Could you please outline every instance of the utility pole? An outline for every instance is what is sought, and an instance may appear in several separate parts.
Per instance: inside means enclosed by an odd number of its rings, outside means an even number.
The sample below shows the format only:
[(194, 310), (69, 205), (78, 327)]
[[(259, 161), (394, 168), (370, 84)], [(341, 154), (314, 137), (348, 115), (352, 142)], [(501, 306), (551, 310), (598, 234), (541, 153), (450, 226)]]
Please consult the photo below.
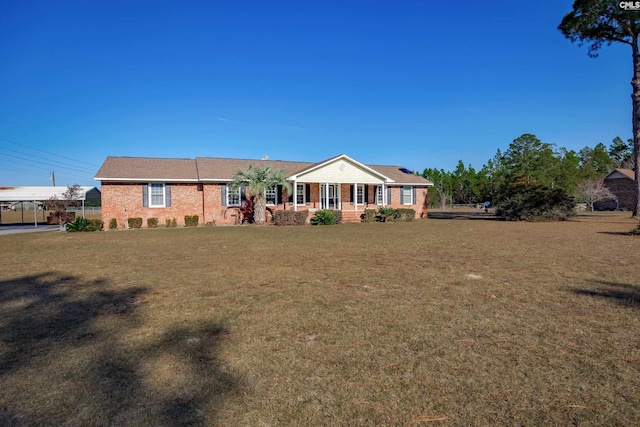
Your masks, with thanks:
[(52, 182), (54, 187), (56, 186), (55, 181), (55, 175), (54, 171), (51, 171), (50, 175), (50, 179)]

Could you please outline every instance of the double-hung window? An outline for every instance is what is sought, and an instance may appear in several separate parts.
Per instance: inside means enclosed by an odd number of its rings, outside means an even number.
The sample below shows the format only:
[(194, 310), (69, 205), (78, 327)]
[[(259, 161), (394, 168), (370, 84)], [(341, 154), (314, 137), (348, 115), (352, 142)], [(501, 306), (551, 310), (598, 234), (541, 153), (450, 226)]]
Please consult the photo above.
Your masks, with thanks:
[(375, 203), (378, 205), (383, 205), (383, 187), (381, 186), (376, 186), (375, 189)]
[(356, 194), (356, 203), (360, 204), (364, 204), (364, 199), (365, 201), (364, 194), (364, 185), (357, 185)]
[(240, 206), (241, 202), (241, 189), (240, 187), (234, 188), (228, 185), (227, 190), (227, 206)]
[(171, 187), (169, 184), (159, 183), (151, 183), (142, 185), (142, 201), (143, 207), (171, 207)]
[(152, 207), (162, 207), (165, 205), (164, 198), (164, 184), (159, 184), (152, 183), (150, 186), (150, 198), (151, 196), (150, 205)]
[(277, 186), (275, 186), (269, 188), (265, 190), (265, 196), (266, 204), (269, 205), (277, 205), (278, 203), (277, 190)]
[(402, 196), (401, 203), (404, 205), (409, 205), (414, 204), (413, 201), (413, 187), (411, 186), (403, 186), (402, 189)]
[(306, 194), (305, 189), (305, 184), (297, 184), (296, 187), (296, 204), (299, 205), (304, 205), (306, 202), (305, 198)]

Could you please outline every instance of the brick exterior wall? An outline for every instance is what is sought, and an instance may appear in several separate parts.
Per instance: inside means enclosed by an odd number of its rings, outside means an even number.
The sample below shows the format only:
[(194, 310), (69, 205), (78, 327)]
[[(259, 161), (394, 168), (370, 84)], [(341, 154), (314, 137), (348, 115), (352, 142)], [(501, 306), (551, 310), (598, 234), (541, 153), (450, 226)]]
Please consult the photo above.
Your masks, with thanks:
[[(633, 210), (635, 202), (634, 182), (632, 179), (624, 178), (612, 178), (610, 179), (605, 179), (604, 184), (618, 199), (618, 208), (621, 210)], [(598, 202), (593, 205), (596, 210), (612, 210), (616, 209), (616, 200), (610, 200), (606, 201)]]
[(118, 228), (126, 228), (128, 219), (138, 217), (143, 218), (143, 227), (146, 227), (148, 218), (158, 218), (159, 224), (164, 225), (166, 220), (175, 218), (179, 226), (184, 226), (184, 215), (198, 215), (202, 223), (202, 192), (198, 191), (196, 184), (171, 184), (171, 207), (143, 207), (143, 183), (129, 184), (102, 183), (102, 219), (107, 227), (112, 218), (116, 218)]
[[(231, 225), (239, 223), (240, 218), (237, 207), (222, 206), (222, 187), (226, 184), (208, 183), (199, 184), (194, 183), (171, 184), (171, 206), (159, 208), (155, 207), (143, 207), (143, 184), (102, 182), (102, 218), (106, 226), (113, 217), (117, 220), (118, 228), (126, 228), (128, 218), (139, 217), (143, 219), (143, 227), (147, 227), (147, 218), (157, 218), (160, 225), (164, 225), (167, 219), (175, 218), (179, 226), (184, 226), (184, 215), (199, 215), (200, 224), (212, 223), (219, 225)], [(358, 221), (365, 208), (376, 209), (382, 206), (375, 204), (375, 187), (371, 185), (367, 186), (369, 204), (358, 204), (358, 213), (354, 212), (354, 205), (350, 199), (350, 184), (342, 184), (340, 188), (344, 221)], [(400, 204), (402, 187), (387, 187), (391, 194), (391, 204), (387, 207), (398, 208), (413, 208), (416, 212), (416, 218), (426, 217), (427, 197), (427, 188), (416, 187), (416, 205), (404, 205)], [(298, 210), (315, 209), (320, 208), (319, 183), (310, 183), (310, 199), (308, 205), (298, 205)], [(268, 206), (271, 210), (293, 209), (293, 205), (287, 198), (277, 206)], [(198, 190), (199, 185), (202, 190)]]

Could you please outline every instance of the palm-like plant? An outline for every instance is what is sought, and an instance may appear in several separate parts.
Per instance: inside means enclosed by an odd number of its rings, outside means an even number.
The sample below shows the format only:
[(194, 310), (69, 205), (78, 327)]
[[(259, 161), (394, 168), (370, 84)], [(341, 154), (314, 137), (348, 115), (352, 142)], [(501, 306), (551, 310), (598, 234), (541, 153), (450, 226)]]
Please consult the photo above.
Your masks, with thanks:
[(251, 164), (248, 169), (238, 171), (231, 185), (232, 189), (236, 190), (242, 186), (246, 186), (250, 195), (254, 197), (254, 209), (253, 214), (255, 223), (262, 225), (265, 221), (266, 201), (265, 194), (266, 190), (281, 185), (287, 192), (287, 194), (291, 194), (291, 185), (286, 179), (286, 173), (279, 169), (273, 169), (269, 166), (255, 167)]

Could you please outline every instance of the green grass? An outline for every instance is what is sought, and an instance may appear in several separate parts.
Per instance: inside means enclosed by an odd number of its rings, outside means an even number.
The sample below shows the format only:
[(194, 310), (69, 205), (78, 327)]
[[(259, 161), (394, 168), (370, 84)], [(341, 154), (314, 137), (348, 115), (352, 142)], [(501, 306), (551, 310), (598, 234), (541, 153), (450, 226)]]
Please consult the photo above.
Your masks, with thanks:
[(451, 425), (638, 425), (640, 421), (640, 286), (638, 278), (640, 238), (624, 234), (637, 224), (626, 214), (582, 215), (578, 221), (562, 223), (516, 223), (474, 219), (446, 219), (390, 224), (351, 224), (323, 227), (212, 227), (110, 231), (94, 233), (38, 233), (0, 237), (3, 252), (0, 279), (0, 422), (4, 425)]

